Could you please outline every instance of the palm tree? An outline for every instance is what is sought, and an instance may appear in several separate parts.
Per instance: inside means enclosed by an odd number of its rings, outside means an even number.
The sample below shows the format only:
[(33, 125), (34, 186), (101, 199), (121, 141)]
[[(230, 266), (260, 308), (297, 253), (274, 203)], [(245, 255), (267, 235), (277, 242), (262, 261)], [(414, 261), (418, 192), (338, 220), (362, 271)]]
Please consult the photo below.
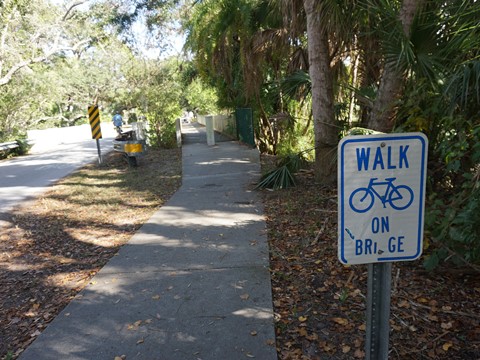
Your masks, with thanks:
[[(401, 91), (406, 79), (406, 69), (401, 68), (396, 58), (387, 56), (380, 81), (376, 98), (373, 106), (368, 124), (368, 128), (383, 132), (390, 132), (395, 124), (396, 106), (396, 102), (401, 94)], [(400, 39), (400, 43), (408, 49), (412, 26), (415, 16), (420, 10), (420, 5), (423, 0), (403, 0), (402, 4), (398, 11), (397, 19), (391, 19), (394, 25), (389, 35), (389, 39), (395, 38)], [(395, 9), (390, 7), (392, 3), (384, 0), (383, 5), (388, 8), (387, 14), (395, 14)]]

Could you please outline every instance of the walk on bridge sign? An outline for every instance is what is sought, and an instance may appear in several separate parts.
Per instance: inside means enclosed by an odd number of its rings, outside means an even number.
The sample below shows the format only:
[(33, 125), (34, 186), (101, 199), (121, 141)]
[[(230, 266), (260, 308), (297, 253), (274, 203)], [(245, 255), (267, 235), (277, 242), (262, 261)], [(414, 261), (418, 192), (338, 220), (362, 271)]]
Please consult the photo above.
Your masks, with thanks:
[(375, 135), (349, 136), (342, 139), (338, 147), (338, 257), (343, 264), (360, 264), (386, 262), (414, 260), (421, 256), (422, 250), (426, 173), (428, 140), (423, 133), (400, 133)]

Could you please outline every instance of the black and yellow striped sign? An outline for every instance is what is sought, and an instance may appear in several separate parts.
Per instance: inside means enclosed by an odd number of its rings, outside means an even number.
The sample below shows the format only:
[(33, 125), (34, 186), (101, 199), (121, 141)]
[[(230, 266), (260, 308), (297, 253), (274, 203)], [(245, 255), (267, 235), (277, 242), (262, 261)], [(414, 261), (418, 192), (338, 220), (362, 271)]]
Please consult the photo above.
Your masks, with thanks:
[(92, 139), (101, 139), (102, 137), (100, 122), (100, 115), (99, 111), (98, 106), (94, 105), (95, 106), (89, 106), (88, 108), (88, 112), (89, 120), (92, 132)]

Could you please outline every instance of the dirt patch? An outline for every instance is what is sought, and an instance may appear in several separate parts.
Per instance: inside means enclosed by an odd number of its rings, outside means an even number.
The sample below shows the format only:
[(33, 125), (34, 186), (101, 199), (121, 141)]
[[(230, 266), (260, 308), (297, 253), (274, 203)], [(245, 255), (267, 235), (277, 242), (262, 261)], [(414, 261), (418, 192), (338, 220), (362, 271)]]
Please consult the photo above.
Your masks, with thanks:
[[(272, 192), (263, 190), (271, 256), (271, 270), (278, 354), (280, 359), (364, 359), (367, 265), (343, 266), (337, 258), (337, 197), (335, 188), (324, 187), (315, 183), (312, 171), (297, 175), (298, 187)], [(480, 276), (465, 269), (440, 268), (437, 272), (429, 273), (424, 270), (420, 261), (395, 263), (392, 272), (392, 293), (390, 323), (391, 328), (389, 359), (480, 359)]]
[(181, 149), (166, 150), (152, 150), (140, 160), (138, 168), (129, 168), (122, 154), (112, 153), (107, 155), (103, 165), (91, 164), (58, 182), (49, 191), (27, 205), (13, 210), (1, 232), (0, 241), (0, 358), (16, 358), (24, 350), (118, 250), (181, 185)]

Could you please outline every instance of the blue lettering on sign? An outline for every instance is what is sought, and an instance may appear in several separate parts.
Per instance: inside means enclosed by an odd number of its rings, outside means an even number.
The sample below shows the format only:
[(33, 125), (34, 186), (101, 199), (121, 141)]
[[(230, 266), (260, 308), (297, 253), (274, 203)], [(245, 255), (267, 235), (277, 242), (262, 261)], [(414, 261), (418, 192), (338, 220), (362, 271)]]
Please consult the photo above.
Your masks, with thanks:
[(381, 149), (380, 147), (377, 147), (377, 150), (375, 155), (375, 159), (373, 165), (373, 170), (376, 170), (378, 165), (379, 167), (380, 165), (381, 169), (384, 169), (384, 165), (383, 158), (382, 154)]
[(406, 154), (409, 147), (409, 145), (405, 146), (407, 147), (401, 146), (400, 145), (399, 154), (399, 167), (402, 168), (402, 164), (405, 164), (405, 168), (409, 168), (408, 159)]
[(376, 234), (377, 233), (381, 232), (382, 233), (386, 233), (390, 232), (389, 221), (389, 217), (387, 216), (385, 217), (381, 217), (381, 219), (377, 218), (379, 217), (374, 217), (372, 220), (372, 232)]
[(392, 236), (392, 237), (389, 238), (388, 243), (388, 250), (391, 254), (392, 253), (396, 252), (401, 253), (405, 251), (403, 247), (405, 238), (404, 236), (400, 236), (397, 238), (396, 238)]
[(368, 162), (370, 155), (370, 148), (356, 148), (357, 159), (358, 171), (361, 171), (362, 169), (362, 164), (365, 169), (367, 172), (368, 168)]
[(363, 255), (372, 255), (377, 253), (377, 243), (368, 238), (364, 240), (359, 239), (355, 240), (355, 254), (356, 256)]
[[(369, 171), (369, 165), (371, 165), (371, 169), (374, 171), (378, 169), (386, 169), (409, 168), (409, 164), (407, 154), (409, 148), (409, 144), (405, 146), (401, 145), (398, 152), (398, 159), (394, 158), (391, 146), (385, 147), (377, 146), (372, 162), (370, 157), (371, 153), (371, 148), (356, 148), (357, 163), (357, 167), (358, 171), (363, 171), (361, 170)], [(385, 157), (386, 159), (386, 168), (385, 165)], [(386, 150), (386, 154), (384, 153)]]

